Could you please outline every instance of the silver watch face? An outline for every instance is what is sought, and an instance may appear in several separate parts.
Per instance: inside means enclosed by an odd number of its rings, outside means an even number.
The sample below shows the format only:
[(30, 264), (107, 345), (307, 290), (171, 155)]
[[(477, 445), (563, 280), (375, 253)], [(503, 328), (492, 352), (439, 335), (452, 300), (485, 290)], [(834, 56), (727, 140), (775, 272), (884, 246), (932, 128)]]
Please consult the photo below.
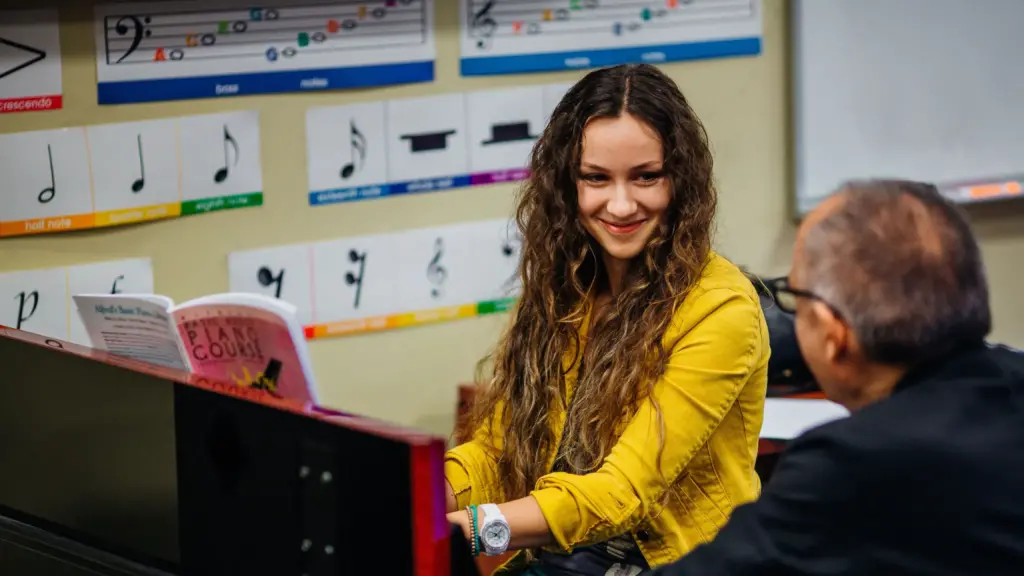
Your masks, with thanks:
[(502, 548), (507, 546), (510, 536), (509, 526), (502, 522), (494, 522), (485, 526), (481, 537), (488, 548)]

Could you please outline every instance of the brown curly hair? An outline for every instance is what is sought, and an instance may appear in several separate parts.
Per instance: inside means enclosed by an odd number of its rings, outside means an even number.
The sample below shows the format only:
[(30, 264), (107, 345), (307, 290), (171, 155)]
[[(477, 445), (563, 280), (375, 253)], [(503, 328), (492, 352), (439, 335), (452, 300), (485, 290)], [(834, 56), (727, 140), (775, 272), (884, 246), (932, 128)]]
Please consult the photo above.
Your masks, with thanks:
[[(593, 71), (573, 86), (559, 102), (530, 156), (530, 178), (518, 191), (515, 218), (523, 240), (518, 276), (523, 288), (510, 324), (494, 350), (478, 364), (478, 399), (456, 438), (464, 438), (484, 424), (500, 429), (501, 446), (495, 449), (505, 501), (526, 496), (547, 468), (556, 440), (550, 414), (555, 403), (567, 404), (563, 359), (569, 350), (582, 365), (567, 418), (555, 468), (580, 473), (595, 470), (614, 444), (624, 424), (650, 392), (663, 371), (668, 354), (661, 341), (679, 304), (699, 279), (710, 252), (717, 197), (712, 174), (713, 162), (705, 129), (674, 82), (653, 65), (623, 65)], [(595, 295), (608, 289), (600, 247), (582, 226), (578, 213), (577, 186), (584, 130), (591, 119), (618, 117), (627, 113), (654, 129), (662, 141), (664, 170), (673, 194), (662, 221), (642, 252), (630, 265), (621, 293), (592, 320), (584, 351), (579, 350), (579, 330)]]

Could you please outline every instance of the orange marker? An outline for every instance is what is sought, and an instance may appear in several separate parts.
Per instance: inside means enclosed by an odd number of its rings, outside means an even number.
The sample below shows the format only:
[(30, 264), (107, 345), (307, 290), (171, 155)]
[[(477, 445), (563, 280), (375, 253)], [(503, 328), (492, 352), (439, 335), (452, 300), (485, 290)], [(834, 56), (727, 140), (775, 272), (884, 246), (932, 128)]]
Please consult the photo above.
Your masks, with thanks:
[(666, 4), (668, 8), (677, 8), (678, 6), (678, 0), (666, 0)]
[(552, 20), (552, 13), (550, 9), (545, 9), (543, 15), (543, 20), (548, 21)]
[(153, 59), (153, 61), (165, 61), (166, 59), (164, 48), (158, 48), (155, 52)]
[(513, 23), (513, 32), (517, 34), (521, 31), (523, 23), (522, 21), (516, 21), (514, 22)]
[(196, 39), (196, 35), (192, 34), (190, 34), (186, 36), (186, 46), (191, 47), (197, 46), (198, 44), (197, 40)]

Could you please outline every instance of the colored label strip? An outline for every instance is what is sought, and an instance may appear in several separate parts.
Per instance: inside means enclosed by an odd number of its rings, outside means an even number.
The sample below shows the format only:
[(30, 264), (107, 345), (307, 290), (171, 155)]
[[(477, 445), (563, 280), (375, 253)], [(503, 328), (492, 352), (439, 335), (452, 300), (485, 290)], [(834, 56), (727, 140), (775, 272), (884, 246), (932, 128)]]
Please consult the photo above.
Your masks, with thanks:
[(492, 301), (486, 301), (473, 304), (391, 315), (311, 325), (304, 327), (305, 335), (308, 340), (374, 332), (423, 325), (506, 312), (510, 310), (515, 302), (515, 297)]
[(473, 186), (519, 181), (529, 178), (529, 170), (524, 168), (513, 169), (472, 174), (425, 179), (402, 182), (315, 191), (309, 192), (309, 202), (311, 206), (331, 204), (430, 192), (435, 192)]
[(0, 99), (0, 113), (8, 113), (55, 110), (61, 109), (63, 104), (62, 99), (62, 95), (44, 95), (42, 96), (35, 96), (18, 98)]
[(108, 211), (86, 214), (50, 217), (18, 221), (0, 222), (0, 237), (7, 237), (78, 230), (123, 225), (182, 216), (206, 213), (230, 209), (261, 206), (263, 202), (263, 192), (250, 193), (190, 201)]

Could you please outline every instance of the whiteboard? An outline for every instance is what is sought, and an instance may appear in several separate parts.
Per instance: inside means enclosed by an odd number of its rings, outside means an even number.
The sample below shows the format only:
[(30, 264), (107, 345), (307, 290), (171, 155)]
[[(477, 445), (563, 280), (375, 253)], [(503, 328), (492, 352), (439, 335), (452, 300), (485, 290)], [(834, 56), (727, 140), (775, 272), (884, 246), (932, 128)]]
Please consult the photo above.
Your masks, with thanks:
[(1024, 0), (792, 0), (791, 7), (792, 66), (796, 209), (802, 216), (845, 180), (853, 178), (898, 177), (934, 182), (956, 201), (965, 202), (1020, 195), (1024, 174), (1024, 46), (1021, 42), (1024, 23)]

